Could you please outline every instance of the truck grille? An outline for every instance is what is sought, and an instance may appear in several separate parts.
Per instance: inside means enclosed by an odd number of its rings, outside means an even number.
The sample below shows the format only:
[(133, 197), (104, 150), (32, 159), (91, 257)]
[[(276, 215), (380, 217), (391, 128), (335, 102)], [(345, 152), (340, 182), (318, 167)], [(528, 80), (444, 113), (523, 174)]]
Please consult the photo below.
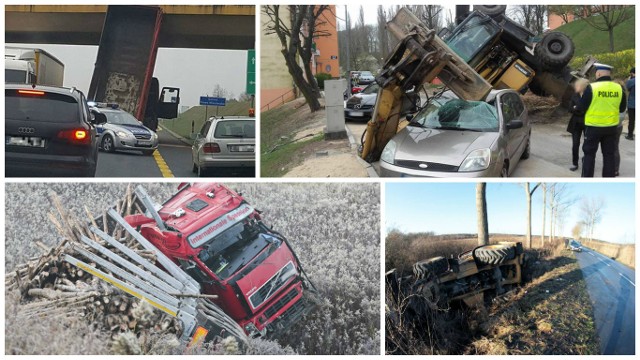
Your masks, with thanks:
[(151, 138), (151, 134), (134, 134), (135, 138), (138, 139), (142, 139), (147, 140)]
[[(396, 160), (395, 165), (402, 167), (418, 170), (428, 171), (445, 172), (457, 172), (459, 167), (457, 166), (445, 164), (427, 162), (408, 160)], [(428, 166), (426, 168), (422, 168), (418, 165), (425, 164)]]
[(257, 291), (249, 297), (251, 304), (254, 309), (257, 308), (269, 298), (277, 293), (280, 288), (294, 275), (296, 270), (292, 262), (289, 262), (282, 268)]
[[(288, 293), (280, 299), (274, 304), (265, 311), (264, 314), (267, 318), (269, 318), (276, 314), (279, 311), (288, 303), (294, 298), (298, 295), (298, 290), (294, 288)], [(288, 311), (291, 309), (287, 310)]]

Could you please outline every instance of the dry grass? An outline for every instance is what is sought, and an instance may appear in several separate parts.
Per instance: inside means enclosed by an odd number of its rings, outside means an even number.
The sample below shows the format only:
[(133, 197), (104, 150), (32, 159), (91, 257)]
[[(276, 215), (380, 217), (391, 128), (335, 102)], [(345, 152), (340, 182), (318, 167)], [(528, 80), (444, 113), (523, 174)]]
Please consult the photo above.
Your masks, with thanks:
[(583, 245), (596, 251), (621, 263), (635, 269), (635, 244), (618, 244), (595, 240), (582, 240)]
[(558, 106), (560, 102), (555, 98), (551, 96), (545, 97), (538, 96), (528, 91), (522, 98), (527, 108), (530, 115), (537, 115), (539, 119), (551, 120), (551, 115)]

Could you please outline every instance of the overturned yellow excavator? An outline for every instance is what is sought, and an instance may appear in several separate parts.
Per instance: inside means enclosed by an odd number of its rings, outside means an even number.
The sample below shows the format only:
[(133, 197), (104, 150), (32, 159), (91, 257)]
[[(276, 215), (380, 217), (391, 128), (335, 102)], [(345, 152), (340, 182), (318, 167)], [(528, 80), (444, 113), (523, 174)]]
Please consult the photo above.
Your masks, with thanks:
[(377, 161), (387, 142), (409, 122), (404, 118), (415, 111), (420, 98), (419, 93), (423, 86), (432, 82), (436, 77), (450, 90), (463, 100), (483, 100), (492, 89), (513, 89), (522, 93), (530, 91), (538, 95), (552, 95), (560, 100), (562, 104), (567, 105), (572, 93), (571, 84), (576, 77), (584, 77), (591, 68), (596, 59), (589, 59), (580, 71), (573, 71), (567, 66), (574, 54), (574, 44), (568, 36), (559, 32), (550, 32), (544, 35), (540, 41), (535, 41), (535, 34), (506, 17), (504, 5), (488, 6), (475, 5), (472, 13), (457, 6), (458, 19), (462, 19), (451, 32), (436, 34), (435, 30), (427, 28), (408, 8), (401, 8), (387, 25), (387, 29), (399, 42), (375, 80), (380, 87), (373, 115), (363, 136), (360, 157), (369, 162)]

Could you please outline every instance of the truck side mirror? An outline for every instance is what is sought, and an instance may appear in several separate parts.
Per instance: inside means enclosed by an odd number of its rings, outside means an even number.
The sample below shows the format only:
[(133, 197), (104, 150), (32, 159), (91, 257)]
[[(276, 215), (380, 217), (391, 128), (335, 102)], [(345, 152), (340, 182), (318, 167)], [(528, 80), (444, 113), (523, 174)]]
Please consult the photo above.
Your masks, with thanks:
[[(178, 118), (178, 108), (180, 101), (180, 95), (179, 97), (180, 90), (179, 88), (169, 87), (163, 87), (158, 101), (157, 108), (157, 116), (160, 118), (169, 119)], [(148, 101), (154, 101), (154, 99), (148, 99)]]

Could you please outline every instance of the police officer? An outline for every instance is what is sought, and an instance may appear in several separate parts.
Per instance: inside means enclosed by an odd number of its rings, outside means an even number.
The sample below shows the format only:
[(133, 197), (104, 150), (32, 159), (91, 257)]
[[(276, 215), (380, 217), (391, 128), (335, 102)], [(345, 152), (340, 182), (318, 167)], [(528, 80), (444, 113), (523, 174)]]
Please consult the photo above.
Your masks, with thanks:
[(611, 75), (612, 67), (604, 64), (596, 63), (596, 80), (588, 86), (584, 92), (579, 106), (585, 113), (585, 137), (583, 147), (584, 156), (583, 161), (582, 177), (593, 177), (594, 173), (596, 153), (600, 145), (603, 156), (603, 164), (602, 177), (615, 177), (615, 161), (617, 130), (619, 123), (619, 113), (625, 112), (627, 103), (625, 93), (621, 85), (612, 81)]

